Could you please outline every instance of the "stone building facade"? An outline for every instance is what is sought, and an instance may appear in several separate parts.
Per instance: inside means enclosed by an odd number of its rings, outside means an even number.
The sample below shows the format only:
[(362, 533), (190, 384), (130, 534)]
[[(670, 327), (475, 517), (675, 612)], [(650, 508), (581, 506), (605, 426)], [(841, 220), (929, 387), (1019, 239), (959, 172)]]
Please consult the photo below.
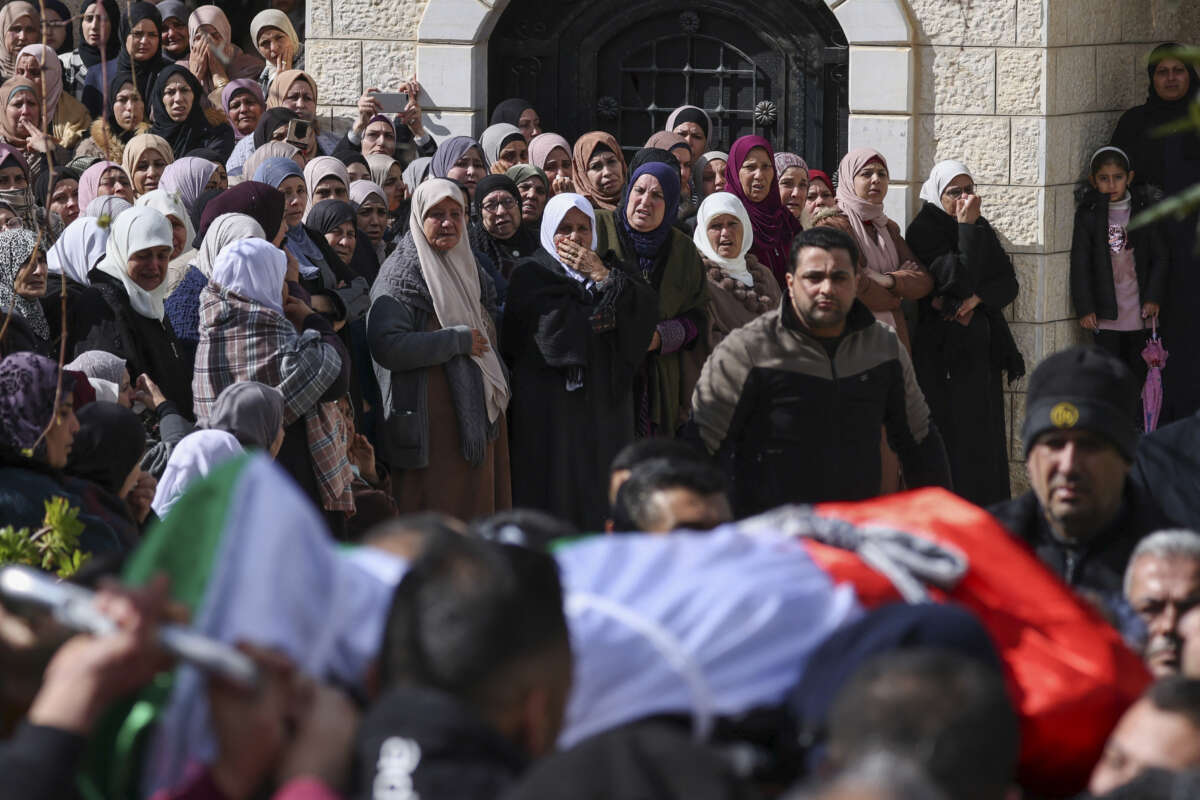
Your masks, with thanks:
[[(1200, 3), (1195, 0), (825, 0), (849, 43), (849, 145), (873, 145), (888, 157), (894, 183), (888, 198), (890, 216), (904, 222), (916, 213), (919, 185), (937, 159), (958, 158), (972, 167), (984, 201), (984, 212), (1010, 248), (1022, 289), (1010, 312), (1014, 334), (1030, 368), (1048, 354), (1086, 339), (1068, 298), (1068, 257), (1074, 209), (1073, 190), (1089, 153), (1107, 140), (1121, 111), (1144, 100), (1147, 86), (1144, 57), (1154, 44), (1165, 40), (1200, 41)], [(351, 116), (356, 99), (367, 87), (388, 90), (415, 73), (423, 85), (430, 129), (436, 137), (480, 132), (486, 124), (488, 40), (509, 0), (308, 0), (306, 66), (320, 83), (325, 113), (336, 127)], [(1021, 380), (1008, 395), (1015, 490), (1025, 483), (1020, 441), (1025, 385)], [(626, 0), (607, 0), (617, 14)]]

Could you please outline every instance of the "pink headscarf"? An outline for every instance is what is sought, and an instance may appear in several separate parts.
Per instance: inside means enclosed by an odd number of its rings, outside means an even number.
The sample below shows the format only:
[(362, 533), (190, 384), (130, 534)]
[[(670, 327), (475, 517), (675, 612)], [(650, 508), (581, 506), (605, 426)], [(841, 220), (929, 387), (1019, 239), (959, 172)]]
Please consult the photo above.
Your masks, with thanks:
[(869, 268), (881, 273), (889, 273), (899, 268), (899, 255), (892, 239), (887, 230), (888, 219), (882, 204), (876, 204), (856, 196), (854, 188), (854, 178), (870, 161), (877, 160), (887, 169), (887, 162), (877, 150), (863, 147), (848, 152), (839, 164), (836, 194), (837, 205), (849, 219), (853, 232)]
[(197, 31), (204, 25), (212, 25), (218, 32), (222, 38), (222, 44), (227, 47), (231, 42), (231, 25), (225, 13), (216, 5), (204, 5), (195, 9), (188, 19), (189, 39), (194, 41)]
[(85, 209), (99, 194), (99, 184), (104, 173), (113, 168), (124, 171), (123, 165), (110, 161), (98, 161), (83, 172), (79, 179), (78, 194), (78, 204), (81, 209)]
[(528, 153), (530, 163), (541, 169), (545, 169), (545, 162), (549, 155), (556, 147), (561, 147), (566, 153), (569, 160), (573, 151), (569, 142), (559, 134), (553, 133), (542, 133), (532, 139), (529, 143)]
[(752, 224), (754, 243), (751, 251), (758, 261), (770, 268), (781, 288), (786, 286), (785, 276), (787, 272), (789, 252), (793, 237), (802, 230), (801, 224), (784, 206), (780, 197), (778, 182), (778, 173), (774, 174), (766, 197), (758, 203), (752, 203), (745, 194), (740, 181), (740, 168), (751, 150), (758, 148), (765, 150), (768, 160), (774, 165), (774, 152), (769, 142), (763, 137), (751, 135), (741, 137), (732, 144), (726, 166), (726, 190), (738, 197), (746, 209)]
[(22, 55), (33, 57), (41, 67), (42, 94), (45, 105), (45, 118), (43, 122), (43, 127), (48, 128), (54, 119), (63, 88), (62, 66), (54, 50), (43, 44), (31, 44), (22, 48), (18, 54), (18, 61)]

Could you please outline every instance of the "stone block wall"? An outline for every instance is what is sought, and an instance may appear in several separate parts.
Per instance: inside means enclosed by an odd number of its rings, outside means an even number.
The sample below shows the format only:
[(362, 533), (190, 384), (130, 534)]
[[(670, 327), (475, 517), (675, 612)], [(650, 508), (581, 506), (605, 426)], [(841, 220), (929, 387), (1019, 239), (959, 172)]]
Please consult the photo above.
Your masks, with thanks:
[[(1088, 154), (1107, 141), (1121, 111), (1145, 100), (1145, 54), (1159, 41), (1200, 42), (1199, 0), (825, 0), (843, 28), (849, 43), (849, 146), (872, 145), (887, 156), (893, 181), (886, 203), (890, 217), (906, 224), (919, 206), (918, 189), (934, 163), (948, 157), (964, 161), (973, 169), (987, 215), (1012, 253), (1022, 291), (1009, 311), (1013, 332), (1031, 371), (1044, 356), (1084, 340), (1068, 292), (1068, 258), (1074, 210), (1073, 185), (1082, 178)], [(393, 88), (415, 71), (422, 82), (428, 129), (437, 137), (478, 132), (486, 125), (487, 39), (509, 0), (308, 0), (307, 66), (320, 83), (322, 111), (335, 129), (345, 127), (362, 90)], [(1015, 490), (1025, 483), (1019, 434), (1023, 418), (1025, 381), (1019, 381), (1007, 395)], [(606, 0), (617, 7), (628, 0)]]

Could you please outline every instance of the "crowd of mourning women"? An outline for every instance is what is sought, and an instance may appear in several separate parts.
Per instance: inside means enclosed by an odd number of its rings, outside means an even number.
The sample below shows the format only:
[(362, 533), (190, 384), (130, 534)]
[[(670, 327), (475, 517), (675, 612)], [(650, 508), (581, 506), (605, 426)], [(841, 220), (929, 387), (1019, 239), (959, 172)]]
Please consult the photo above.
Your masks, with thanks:
[[(440, 695), (384, 695), (357, 731), (358, 784), (335, 770), (357, 712), (319, 686), (304, 689), (309, 718), (279, 716), (299, 696), (210, 687), (209, 770), (155, 788), (165, 797), (243, 798), (270, 777), (283, 796), (320, 798), (354, 785), (364, 798), (586, 795), (563, 782), (605, 786), (591, 797), (751, 797), (780, 777), (750, 782), (665, 722), (644, 725), (526, 768), (553, 749), (571, 680), (560, 594), (587, 581), (526, 544), (585, 532), (707, 530), (790, 504), (864, 500), (935, 486), (988, 509), (1024, 548), (1110, 622), (1158, 675), (1185, 673), (1154, 685), (1121, 720), (1090, 780), (1097, 796), (1142, 775), (1138, 797), (1188, 797), (1200, 759), (1200, 624), (1183, 613), (1200, 599), (1200, 537), (1175, 530), (1200, 524), (1200, 318), (1195, 216), (1136, 226), (1137, 213), (1200, 182), (1200, 136), (1159, 129), (1186, 115), (1200, 80), (1173, 43), (1150, 55), (1148, 100), (1122, 116), (1107, 145), (1077, 156), (1080, 180), (1070, 260), (1069, 291), (1089, 345), (1057, 354), (1029, 375), (1020, 431), (1004, 391), (1026, 375), (1009, 323), (1019, 281), (968, 163), (944, 160), (931, 168), (911, 222), (888, 218), (889, 163), (871, 146), (818, 166), (756, 134), (719, 142), (720, 121), (692, 104), (677, 107), (643, 146), (597, 129), (571, 141), (543, 125), (557, 114), (515, 98), (498, 103), (481, 135), (434, 139), (425, 128), (416, 77), (401, 85), (407, 104), (386, 114), (376, 90), (366, 91), (344, 136), (316, 115), (322, 88), (304, 69), (302, 14), (286, 1), (234, 26), (220, 6), (86, 0), (75, 16), (59, 0), (13, 1), (0, 11), (0, 523), (37, 538), (51, 498), (77, 509), (86, 574), (144, 562), (147, 541), (211, 522), (188, 493), (257, 452), (276, 463), (262, 487), (307, 506), (324, 539), (384, 542), (410, 564), (387, 614), (380, 658), (358, 701), (436, 673)], [(809, 774), (832, 781), (813, 797), (1015, 798), (1016, 718), (994, 671), (978, 666), (978, 621), (860, 617), (829, 610), (828, 630), (872, 623), (824, 656), (844, 666), (882, 649), (929, 643), (953, 650), (896, 657), (829, 706), (848, 673), (810, 690), (824, 699)], [(151, 651), (163, 592), (110, 587), (102, 597), (121, 630), (107, 639), (71, 639), (45, 672), (6, 693), (34, 704), (1, 760), (27, 781), (5, 796), (58, 797), (100, 708), (162, 667)], [(286, 658), (250, 649), (273, 691), (292, 678)], [(1012, 499), (1009, 460), (1020, 441), (1031, 490)], [(1154, 333), (1171, 352), (1161, 375), (1142, 356)], [(33, 658), (0, 658), (5, 677), (32, 672)], [(575, 685), (597, 680), (576, 654)], [(607, 731), (600, 709), (585, 732)], [(859, 752), (872, 731), (881, 751)]]

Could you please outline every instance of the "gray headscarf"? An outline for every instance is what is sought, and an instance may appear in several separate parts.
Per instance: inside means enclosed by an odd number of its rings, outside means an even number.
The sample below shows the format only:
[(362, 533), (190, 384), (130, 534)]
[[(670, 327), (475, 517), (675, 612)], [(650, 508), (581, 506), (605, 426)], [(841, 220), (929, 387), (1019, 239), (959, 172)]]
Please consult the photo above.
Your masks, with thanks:
[(122, 378), (127, 366), (125, 359), (105, 351), (97, 350), (92, 350), (80, 354), (74, 361), (65, 365), (64, 369), (84, 373), (88, 378), (104, 380), (119, 386), (122, 382)]
[(229, 385), (218, 394), (209, 417), (198, 426), (205, 429), (225, 431), (231, 434), (246, 448), (254, 447), (269, 450), (274, 442), (283, 423), (283, 395), (278, 389), (253, 381), (243, 381)]
[(23, 297), (15, 293), (15, 284), (18, 273), (28, 264), (36, 246), (38, 237), (35, 233), (22, 228), (0, 232), (0, 325), (3, 317), (11, 307), (15, 314), (23, 319), (38, 337), (44, 341), (49, 341), (50, 337), (49, 327), (41, 305), (37, 300)]

